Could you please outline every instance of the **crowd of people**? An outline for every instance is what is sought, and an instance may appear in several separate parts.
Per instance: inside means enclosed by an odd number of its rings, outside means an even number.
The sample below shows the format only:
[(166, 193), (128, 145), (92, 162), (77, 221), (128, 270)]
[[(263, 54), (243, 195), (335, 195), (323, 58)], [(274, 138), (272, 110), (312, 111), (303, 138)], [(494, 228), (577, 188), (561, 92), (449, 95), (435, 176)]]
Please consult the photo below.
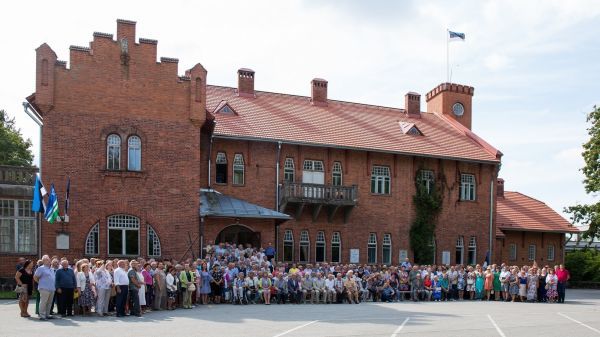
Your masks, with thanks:
[(118, 316), (140, 316), (153, 310), (190, 309), (200, 305), (229, 303), (238, 305), (282, 303), (344, 303), (357, 304), (367, 301), (397, 302), (402, 301), (455, 301), (472, 300), (564, 303), (566, 283), (570, 275), (563, 265), (553, 266), (512, 266), (501, 264), (467, 266), (425, 265), (413, 264), (407, 259), (398, 266), (339, 264), (333, 263), (299, 264), (275, 262), (275, 250), (270, 243), (266, 249), (224, 243), (207, 247), (204, 259), (189, 259), (182, 261), (149, 259), (115, 260), (85, 259), (70, 261), (65, 258), (43, 256), (37, 263), (21, 258), (17, 265), (16, 279), (21, 317), (31, 317), (28, 312), (29, 300), (35, 292), (37, 314), (40, 320), (77, 315)]

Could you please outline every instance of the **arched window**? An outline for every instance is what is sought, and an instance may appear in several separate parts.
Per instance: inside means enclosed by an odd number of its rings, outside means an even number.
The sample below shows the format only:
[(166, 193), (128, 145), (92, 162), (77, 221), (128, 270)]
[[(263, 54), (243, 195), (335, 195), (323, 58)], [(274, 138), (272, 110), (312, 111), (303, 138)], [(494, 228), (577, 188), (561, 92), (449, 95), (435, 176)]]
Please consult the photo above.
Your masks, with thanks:
[(108, 255), (127, 256), (139, 256), (139, 218), (129, 215), (114, 215), (108, 217)]
[(295, 169), (294, 162), (293, 158), (287, 158), (285, 159), (284, 166), (284, 181), (287, 182), (294, 182), (295, 180)]
[(235, 154), (233, 164), (233, 184), (239, 185), (243, 185), (244, 183), (244, 159), (242, 154)]
[(471, 236), (469, 241), (468, 254), (468, 264), (471, 265), (476, 265), (476, 252), (477, 248), (476, 239), (474, 236)]
[(121, 143), (121, 137), (115, 134), (112, 134), (107, 137), (107, 170), (120, 170), (120, 165)]
[(284, 244), (283, 249), (283, 260), (286, 262), (293, 262), (294, 242), (293, 234), (292, 230), (287, 229), (289, 230), (285, 230), (284, 234), (283, 243)]
[(382, 263), (387, 265), (391, 264), (392, 256), (392, 247), (391, 234), (387, 233), (385, 233), (383, 238), (382, 253)]
[(303, 230), (300, 234), (299, 248), (300, 248), (299, 262), (307, 263), (309, 261), (310, 255), (310, 242), (309, 235), (307, 230)]
[(341, 186), (343, 183), (343, 175), (341, 163), (337, 161), (336, 160), (333, 164), (332, 169), (332, 185), (337, 186)]
[(369, 235), (368, 242), (367, 259), (367, 263), (371, 264), (375, 264), (377, 261), (377, 238), (375, 233), (370, 233)]
[(156, 232), (153, 228), (152, 226), (148, 225), (147, 231), (148, 243), (148, 256), (155, 257), (160, 257), (161, 255), (161, 245), (160, 240)]
[(317, 232), (316, 242), (315, 240), (316, 246), (316, 251), (315, 262), (324, 262), (325, 260), (326, 244), (325, 235), (323, 231), (319, 231), (320, 232)]
[(88, 233), (85, 244), (85, 255), (88, 256), (95, 256), (99, 255), (99, 225), (97, 222), (90, 230)]
[(334, 232), (332, 236), (331, 245), (331, 262), (335, 262), (337, 263), (341, 262), (341, 237), (339, 232)]
[(226, 184), (227, 182), (227, 160), (226, 156), (224, 152), (218, 152), (216, 158), (215, 165), (216, 163), (216, 171), (215, 182), (217, 183)]
[(128, 140), (128, 171), (141, 171), (141, 139), (137, 136), (131, 136)]
[(456, 264), (463, 264), (464, 250), (464, 240), (462, 236), (458, 236), (457, 240), (456, 241), (455, 263)]

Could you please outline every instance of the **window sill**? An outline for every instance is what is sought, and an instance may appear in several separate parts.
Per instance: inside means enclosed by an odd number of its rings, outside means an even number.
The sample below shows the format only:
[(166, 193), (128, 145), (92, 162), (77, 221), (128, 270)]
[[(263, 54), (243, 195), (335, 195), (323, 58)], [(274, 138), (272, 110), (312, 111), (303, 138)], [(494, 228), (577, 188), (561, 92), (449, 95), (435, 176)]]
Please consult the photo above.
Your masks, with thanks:
[(245, 187), (245, 184), (232, 184), (233, 187)]
[(117, 170), (102, 170), (102, 174), (106, 177), (111, 177), (132, 178), (142, 178), (146, 177), (147, 173), (144, 171), (137, 171)]
[(370, 195), (373, 196), (377, 196), (390, 197), (393, 195), (390, 193), (375, 193), (371, 192)]
[(227, 183), (222, 183), (216, 182), (213, 184), (221, 186), (226, 186), (229, 184)]

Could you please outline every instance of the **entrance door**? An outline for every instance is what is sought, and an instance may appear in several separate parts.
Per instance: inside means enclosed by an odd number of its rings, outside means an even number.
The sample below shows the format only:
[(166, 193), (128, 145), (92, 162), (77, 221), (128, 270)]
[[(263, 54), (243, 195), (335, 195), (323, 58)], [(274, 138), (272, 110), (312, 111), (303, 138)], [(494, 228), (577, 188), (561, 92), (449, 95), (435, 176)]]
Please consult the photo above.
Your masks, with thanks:
[[(324, 185), (324, 167), (322, 161), (310, 160), (305, 160), (303, 167), (302, 182), (303, 184), (320, 185)], [(303, 186), (304, 197), (309, 198), (323, 198), (323, 186), (313, 186), (307, 185)]]
[(260, 232), (255, 232), (247, 227), (239, 225), (232, 225), (223, 229), (217, 236), (215, 240), (215, 244), (218, 244), (222, 242), (233, 243), (237, 245), (241, 244), (245, 247), (248, 243), (253, 247), (260, 247)]

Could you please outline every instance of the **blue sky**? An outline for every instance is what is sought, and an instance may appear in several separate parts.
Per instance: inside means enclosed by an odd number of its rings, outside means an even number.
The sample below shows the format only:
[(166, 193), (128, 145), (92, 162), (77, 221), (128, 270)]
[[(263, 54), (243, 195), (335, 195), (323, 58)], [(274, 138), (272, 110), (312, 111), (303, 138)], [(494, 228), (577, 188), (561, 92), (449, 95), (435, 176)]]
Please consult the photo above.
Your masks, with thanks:
[(117, 17), (137, 21), (137, 36), (158, 39), (158, 55), (179, 58), (180, 74), (200, 61), (208, 70), (208, 83), (236, 86), (236, 70), (242, 66), (256, 70), (256, 89), (310, 95), (309, 81), (315, 76), (329, 80), (329, 98), (389, 106), (403, 107), (405, 92), (414, 91), (424, 94), (446, 79), (446, 29), (466, 33), (466, 42), (451, 43), (450, 48), (453, 82), (475, 86), (473, 130), (505, 154), (500, 175), (506, 180), (505, 187), (542, 200), (558, 211), (571, 204), (595, 200), (583, 192), (581, 146), (587, 138), (585, 117), (594, 104), (600, 104), (600, 1), (445, 1), (216, 1), (212, 3), (191, 1), (143, 2), (104, 1), (88, 7), (83, 1), (5, 3), (0, 18), (1, 36), (0, 72), (5, 83), (0, 93), (0, 107), (16, 117), (23, 134), (32, 140), (37, 155), (38, 130), (23, 112), (21, 101), (35, 90), (35, 48), (44, 42), (48, 42), (61, 59), (68, 61), (69, 45), (88, 45), (94, 31), (115, 33)]

